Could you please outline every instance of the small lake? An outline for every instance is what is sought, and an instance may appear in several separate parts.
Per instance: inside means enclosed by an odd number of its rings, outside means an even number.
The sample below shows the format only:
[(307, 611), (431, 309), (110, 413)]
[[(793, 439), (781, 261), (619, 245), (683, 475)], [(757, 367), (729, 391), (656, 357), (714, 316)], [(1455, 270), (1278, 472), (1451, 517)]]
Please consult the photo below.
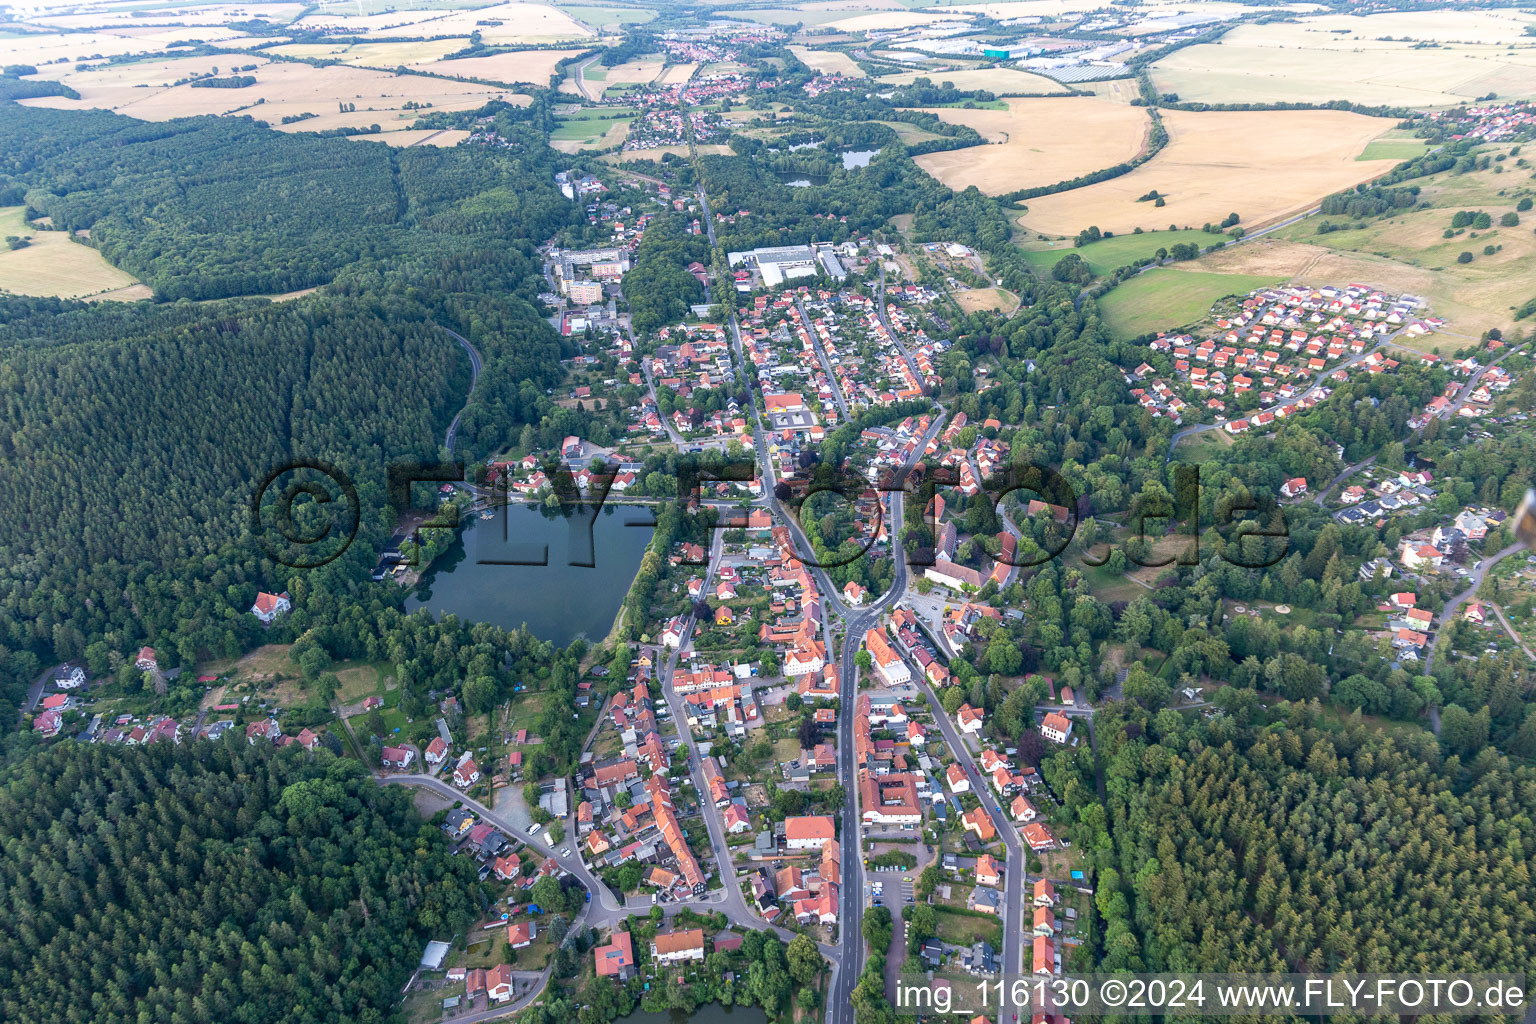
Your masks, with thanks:
[(848, 151), (841, 154), (842, 165), (845, 170), (867, 167), (879, 150), (866, 150), (864, 151)]
[(513, 629), (525, 624), (535, 636), (564, 647), (580, 635), (596, 641), (608, 634), (652, 536), (650, 508), (633, 506), (607, 506), (595, 518), (548, 515), (541, 508), (512, 504), (491, 520), (472, 519), (451, 547), (431, 565), (406, 603), (407, 612), (424, 608), (438, 616), (450, 612), (464, 620)]
[(691, 1017), (679, 1011), (668, 1013), (636, 1012), (618, 1019), (614, 1024), (766, 1024), (766, 1014), (761, 1008), (752, 1006), (735, 1006), (728, 1008), (718, 1003), (713, 1003), (698, 1007)]
[(823, 186), (828, 183), (829, 177), (825, 175), (808, 174), (804, 172), (794, 171), (774, 172), (779, 180), (784, 184), (791, 187), (802, 187)]

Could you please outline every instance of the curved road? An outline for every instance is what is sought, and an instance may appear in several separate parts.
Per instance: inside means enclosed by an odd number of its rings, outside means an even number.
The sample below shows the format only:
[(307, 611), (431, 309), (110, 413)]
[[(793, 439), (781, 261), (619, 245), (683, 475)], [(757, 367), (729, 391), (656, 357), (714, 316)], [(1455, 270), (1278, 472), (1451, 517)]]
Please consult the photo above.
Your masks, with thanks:
[(449, 454), (453, 452), (457, 431), (463, 412), (468, 406), (483, 367), (481, 356), (472, 344), (464, 337), (451, 329), (437, 325), (457, 341), (469, 357), (472, 371), (471, 385), (464, 404), (451, 422), (446, 433), (444, 445)]
[(1528, 549), (1523, 542), (1517, 541), (1478, 562), (1468, 578), (1468, 586), (1446, 602), (1437, 621), (1435, 631), (1426, 649), (1423, 661), (1423, 675), (1431, 674), (1432, 663), (1440, 638), (1459, 608), (1476, 593), (1490, 569), (1505, 558), (1518, 552), (1523, 552)]

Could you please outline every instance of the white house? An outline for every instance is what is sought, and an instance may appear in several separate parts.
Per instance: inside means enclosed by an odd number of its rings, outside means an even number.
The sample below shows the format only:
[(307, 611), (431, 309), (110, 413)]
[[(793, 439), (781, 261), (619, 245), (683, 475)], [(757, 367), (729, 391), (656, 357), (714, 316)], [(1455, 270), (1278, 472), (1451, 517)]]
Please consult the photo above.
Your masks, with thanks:
[(291, 608), (291, 602), (288, 593), (275, 594), (262, 591), (249, 611), (265, 625), (270, 625), (275, 619), (288, 612)]
[(1058, 744), (1065, 744), (1070, 736), (1072, 727), (1072, 723), (1070, 719), (1058, 712), (1051, 712), (1045, 716), (1041, 724), (1041, 732), (1044, 737)]

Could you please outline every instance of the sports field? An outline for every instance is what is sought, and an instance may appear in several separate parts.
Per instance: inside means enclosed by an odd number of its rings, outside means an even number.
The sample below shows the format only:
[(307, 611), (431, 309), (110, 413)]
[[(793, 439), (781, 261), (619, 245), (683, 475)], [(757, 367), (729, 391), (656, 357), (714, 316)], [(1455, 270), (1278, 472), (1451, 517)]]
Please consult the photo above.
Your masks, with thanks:
[(865, 78), (865, 72), (847, 53), (831, 50), (817, 50), (802, 46), (792, 46), (788, 49), (803, 63), (815, 70), (824, 74), (836, 74), (851, 78)]
[(152, 292), (131, 275), (111, 265), (95, 248), (72, 240), (66, 232), (38, 230), (23, 219), (24, 206), (0, 208), (0, 237), (30, 237), (30, 244), (16, 251), (0, 247), (0, 290), (23, 295), (78, 298), (116, 293), (110, 297), (128, 300), (150, 298)]
[(1224, 296), (1245, 294), (1254, 289), (1275, 284), (1284, 279), (1282, 275), (1252, 275), (1219, 273), (1171, 268), (1155, 268), (1128, 280), (1098, 300), (1099, 309), (1105, 323), (1118, 338), (1127, 339), (1152, 331), (1178, 328), (1197, 321), (1208, 313), (1212, 304)]
[(1052, 184), (1133, 158), (1144, 144), (1149, 122), (1146, 111), (1089, 97), (1006, 99), (1004, 109), (937, 108), (933, 112), (947, 122), (967, 125), (977, 130), (992, 144), (918, 156), (915, 162), (950, 188), (960, 190), (973, 185), (991, 196), (1029, 187)]
[(980, 288), (954, 292), (953, 298), (962, 310), (967, 313), (989, 309), (1010, 313), (1020, 305), (1017, 295), (1005, 289), (997, 288)]
[[(1242, 225), (1250, 230), (1303, 211), (1328, 194), (1369, 179), (1393, 167), (1398, 160), (1356, 161), (1371, 140), (1395, 126), (1393, 120), (1331, 110), (1214, 112), (1163, 111), (1163, 120), (1171, 138), (1157, 156), (1128, 174), (1077, 189), (1032, 199), (1020, 222), (1028, 229), (1048, 234), (1072, 235), (1092, 225), (1122, 235), (1139, 226), (1146, 230), (1200, 226), (1238, 212)], [(1165, 208), (1138, 199), (1154, 190), (1165, 196)]]
[(1163, 92), (1176, 92), (1182, 99), (1218, 102), (1325, 102), (1342, 99), (1367, 104), (1435, 107), (1467, 102), (1492, 91), (1502, 98), (1536, 96), (1536, 38), (1523, 35), (1523, 27), (1536, 19), (1517, 11), (1401, 13), (1363, 17), (1336, 15), (1293, 22), (1239, 26), (1214, 43), (1184, 48), (1159, 61), (1153, 68), (1154, 81)]

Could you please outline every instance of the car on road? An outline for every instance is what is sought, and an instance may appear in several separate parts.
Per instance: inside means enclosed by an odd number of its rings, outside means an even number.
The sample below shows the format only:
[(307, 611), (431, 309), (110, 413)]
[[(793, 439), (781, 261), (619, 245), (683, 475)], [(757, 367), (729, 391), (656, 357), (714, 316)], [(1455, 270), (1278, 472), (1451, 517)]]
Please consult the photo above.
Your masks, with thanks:
[(559, 852), (561, 857), (568, 857), (572, 854), (570, 848), (562, 848)]

